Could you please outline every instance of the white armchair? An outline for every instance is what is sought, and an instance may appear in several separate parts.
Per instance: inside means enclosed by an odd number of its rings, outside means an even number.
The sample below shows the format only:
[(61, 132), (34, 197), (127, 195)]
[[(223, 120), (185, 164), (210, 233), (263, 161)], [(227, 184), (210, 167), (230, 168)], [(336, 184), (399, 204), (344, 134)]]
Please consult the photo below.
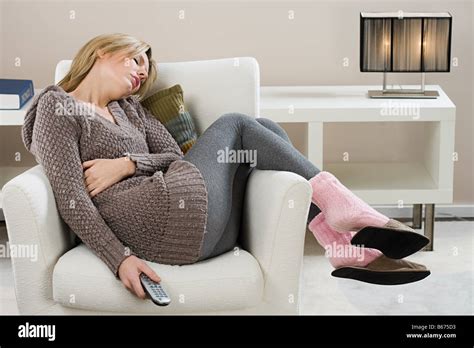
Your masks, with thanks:
[[(172, 300), (171, 304), (165, 307), (157, 307), (149, 301), (140, 300), (126, 290), (97, 256), (83, 244), (74, 245), (74, 237), (59, 215), (50, 184), (41, 166), (37, 165), (8, 182), (3, 188), (3, 205), (10, 245), (37, 245), (38, 257), (36, 261), (20, 257), (12, 258), (15, 288), (19, 311), (25, 314), (299, 314), (299, 283), (302, 265), (306, 220), (311, 200), (311, 186), (303, 177), (290, 172), (254, 170), (250, 176), (245, 197), (241, 247), (213, 258), (189, 265), (175, 266), (147, 262), (159, 275)], [(250, 57), (235, 58), (158, 64), (159, 78), (150, 93), (177, 83), (183, 87), (187, 107), (195, 119), (199, 135), (220, 115), (230, 112), (237, 112), (259, 116), (259, 67), (257, 61)], [(56, 84), (69, 69), (71, 61), (60, 61), (57, 66), (55, 80)]]

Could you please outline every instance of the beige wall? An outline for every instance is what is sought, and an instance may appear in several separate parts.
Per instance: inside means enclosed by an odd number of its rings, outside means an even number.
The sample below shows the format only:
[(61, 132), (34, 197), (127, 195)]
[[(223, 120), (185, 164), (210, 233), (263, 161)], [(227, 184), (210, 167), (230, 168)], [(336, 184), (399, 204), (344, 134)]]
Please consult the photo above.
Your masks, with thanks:
[[(37, 88), (53, 83), (54, 69), (58, 60), (72, 57), (80, 46), (95, 35), (107, 32), (126, 32), (142, 38), (153, 46), (155, 58), (159, 61), (182, 61), (253, 55), (260, 62), (261, 85), (315, 85), (380, 84), (382, 75), (360, 73), (358, 68), (359, 40), (359, 11), (449, 11), (453, 16), (453, 39), (452, 56), (458, 59), (459, 65), (448, 74), (427, 74), (427, 84), (440, 84), (457, 106), (456, 143), (455, 148), (459, 155), (459, 161), (455, 163), (455, 204), (474, 204), (473, 166), (473, 47), (473, 2), (468, 0), (360, 1), (356, 0), (332, 1), (91, 1), (0, 1), (1, 45), (0, 66), (2, 78), (32, 78)], [(391, 140), (396, 151), (411, 151), (406, 145), (407, 141), (424, 142), (412, 137), (417, 131), (399, 129)], [(350, 135), (337, 128), (328, 130), (329, 138), (324, 142), (332, 145), (336, 152), (327, 156), (337, 156), (344, 147), (339, 145)], [(400, 74), (391, 78), (393, 82), (408, 83), (417, 82), (418, 75)], [(357, 137), (365, 138), (373, 136), (373, 130), (360, 126)], [(18, 137), (18, 130), (1, 130), (0, 137)], [(375, 147), (358, 155), (376, 158), (380, 154)], [(15, 146), (10, 145), (2, 154), (2, 162), (8, 161)], [(294, 10), (294, 20), (288, 20), (288, 10)], [(21, 67), (15, 67), (15, 57), (21, 58)], [(185, 19), (179, 19), (179, 10), (185, 10)], [(350, 65), (343, 67), (343, 60), (348, 57)]]

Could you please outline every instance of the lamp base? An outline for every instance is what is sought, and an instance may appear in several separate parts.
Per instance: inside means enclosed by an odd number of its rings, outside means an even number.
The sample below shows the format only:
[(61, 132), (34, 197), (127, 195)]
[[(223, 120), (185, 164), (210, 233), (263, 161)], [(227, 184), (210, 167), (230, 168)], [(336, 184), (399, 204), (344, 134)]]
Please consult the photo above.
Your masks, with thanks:
[(411, 99), (436, 99), (439, 95), (438, 91), (433, 90), (429, 90), (413, 92), (408, 90), (406, 91), (402, 90), (390, 90), (386, 91), (380, 90), (368, 90), (368, 94), (370, 98), (390, 98)]

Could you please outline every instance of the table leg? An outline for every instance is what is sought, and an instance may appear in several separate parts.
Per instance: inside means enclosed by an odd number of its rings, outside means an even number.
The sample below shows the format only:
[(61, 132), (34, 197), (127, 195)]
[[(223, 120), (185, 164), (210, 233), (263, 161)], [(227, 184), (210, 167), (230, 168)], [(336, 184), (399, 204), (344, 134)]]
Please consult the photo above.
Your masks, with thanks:
[(430, 239), (430, 243), (423, 249), (426, 251), (433, 251), (434, 233), (435, 208), (435, 204), (426, 204), (425, 207), (425, 215), (424, 234), (426, 237)]
[(413, 207), (413, 219), (412, 228), (416, 229), (420, 229), (422, 226), (422, 204), (414, 204)]
[(307, 156), (308, 160), (312, 162), (318, 169), (323, 170), (323, 122), (308, 122), (307, 127)]

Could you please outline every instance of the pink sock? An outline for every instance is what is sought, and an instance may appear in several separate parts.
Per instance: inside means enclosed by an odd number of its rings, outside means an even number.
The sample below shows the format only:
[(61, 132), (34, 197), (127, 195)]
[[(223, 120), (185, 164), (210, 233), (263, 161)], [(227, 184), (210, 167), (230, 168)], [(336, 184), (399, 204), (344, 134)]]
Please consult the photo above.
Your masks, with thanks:
[(341, 233), (334, 230), (327, 224), (324, 214), (320, 213), (312, 220), (308, 226), (318, 242), (326, 251), (325, 255), (329, 260), (333, 267), (336, 268), (347, 266), (355, 266), (364, 267), (382, 255), (382, 253), (376, 249), (366, 248), (351, 245), (350, 241), (355, 232), (351, 232)]
[(312, 201), (324, 212), (325, 218), (328, 224), (334, 229), (339, 232), (357, 231), (367, 226), (383, 227), (389, 220), (389, 218), (378, 212), (363, 201), (342, 184), (334, 175), (328, 172), (322, 171), (312, 178), (309, 181), (313, 189)]

